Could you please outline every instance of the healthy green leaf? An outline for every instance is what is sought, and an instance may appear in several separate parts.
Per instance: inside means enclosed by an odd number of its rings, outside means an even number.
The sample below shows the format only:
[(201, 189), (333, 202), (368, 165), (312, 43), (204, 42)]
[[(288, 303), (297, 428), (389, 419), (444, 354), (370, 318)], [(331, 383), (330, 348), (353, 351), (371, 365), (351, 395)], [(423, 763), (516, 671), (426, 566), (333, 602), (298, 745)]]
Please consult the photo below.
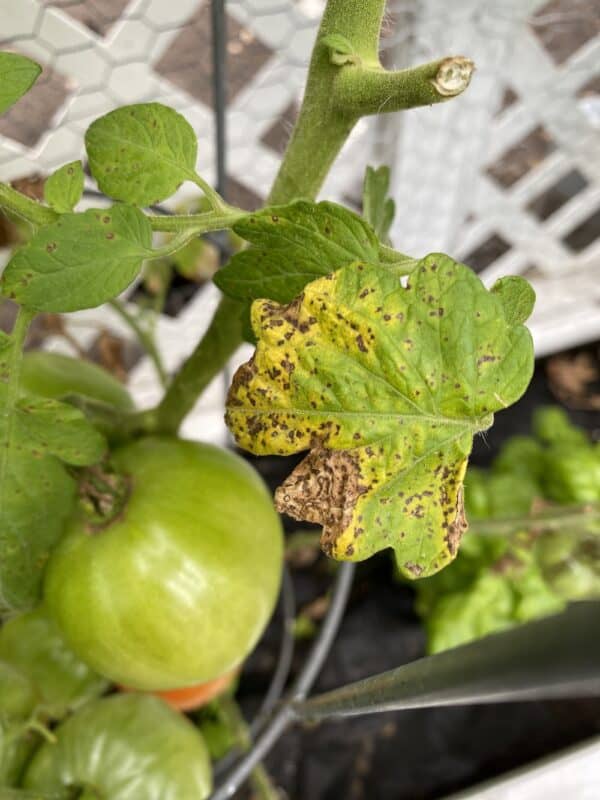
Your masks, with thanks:
[(193, 129), (182, 116), (172, 109), (157, 103), (126, 106), (115, 110), (95, 121), (86, 132), (85, 141), (91, 172), (103, 192), (113, 198), (141, 206), (152, 205), (171, 196), (184, 180), (195, 180), (195, 169), (197, 153), (197, 141)]
[[(439, 593), (426, 619), (429, 653), (436, 653), (537, 618), (564, 610), (566, 603), (548, 585), (531, 555), (523, 554), (522, 560), (515, 555), (504, 565), (500, 564), (497, 569), (486, 569), (474, 574), (469, 584), (463, 589), (449, 593)], [(429, 579), (435, 581), (438, 576)]]
[(395, 275), (380, 267), (353, 264), (308, 285), (302, 295), (285, 307), (270, 301), (255, 301), (251, 314), (258, 345), (254, 357), (236, 373), (228, 400), (227, 421), (239, 444), (255, 454), (284, 454), (312, 450), (275, 494), (278, 508), (296, 518), (324, 525), (322, 546), (337, 559), (361, 560), (384, 548), (393, 547), (400, 571), (412, 578), (434, 573), (454, 558), (465, 524), (462, 505), (462, 482), (474, 435), (492, 425), (493, 413), (515, 402), (526, 389), (534, 367), (531, 337), (526, 328), (508, 321), (500, 297), (487, 291), (472, 271), (441, 254), (432, 254), (418, 263), (405, 289)]
[(84, 186), (84, 175), (81, 161), (73, 161), (60, 168), (47, 179), (44, 186), (44, 198), (47, 204), (60, 214), (71, 212), (81, 198)]
[(266, 298), (288, 303), (300, 293), (307, 283), (357, 260), (373, 263), (378, 263), (379, 243), (372, 229), (361, 217), (334, 203), (324, 202), (316, 204), (305, 201), (298, 201), (289, 205), (264, 209), (243, 219), (234, 226), (234, 231), (253, 246), (234, 255), (227, 265), (216, 275), (215, 282), (225, 294), (240, 300)]
[(330, 59), (331, 63), (340, 66), (349, 63), (356, 64), (360, 64), (361, 60), (359, 56), (355, 53), (355, 49), (347, 38), (341, 34), (333, 33), (325, 36), (321, 39), (321, 43), (329, 49)]
[(0, 52), (0, 113), (3, 113), (26, 93), (34, 83), (42, 71), (40, 66), (32, 60), (18, 54), (6, 52)]
[[(60, 401), (26, 395), (17, 400), (9, 418), (0, 416), (0, 442), (8, 441), (10, 428), (11, 455), (16, 452), (26, 453), (36, 457), (43, 455), (53, 455), (72, 465), (83, 466), (95, 463), (101, 458), (106, 449), (106, 443), (103, 436), (91, 425), (80, 410)], [(5, 407), (8, 388), (6, 384), (0, 383), (0, 408)]]
[(60, 538), (74, 505), (76, 489), (75, 483), (58, 460), (52, 456), (32, 457), (27, 453), (11, 450), (0, 485), (0, 612), (31, 609), (39, 601), (42, 574), (52, 549)]
[(122, 292), (136, 276), (145, 258), (151, 255), (151, 226), (146, 216), (136, 208), (124, 205), (116, 205), (107, 210), (91, 209), (79, 214), (65, 213), (55, 222), (38, 230), (29, 242), (18, 250), (9, 262), (0, 281), (0, 288), (5, 295), (24, 306), (37, 311), (66, 312), (97, 306)]
[(388, 194), (390, 179), (390, 171), (388, 166), (382, 166), (377, 169), (368, 166), (365, 173), (363, 188), (363, 216), (370, 224), (381, 241), (387, 241), (389, 232), (395, 213), (395, 202)]
[(524, 279), (518, 276), (508, 276), (498, 280), (493, 286), (491, 291), (497, 295), (501, 300), (504, 307), (504, 312), (507, 320), (514, 324), (522, 323), (530, 317), (535, 303), (535, 292), (529, 283)]

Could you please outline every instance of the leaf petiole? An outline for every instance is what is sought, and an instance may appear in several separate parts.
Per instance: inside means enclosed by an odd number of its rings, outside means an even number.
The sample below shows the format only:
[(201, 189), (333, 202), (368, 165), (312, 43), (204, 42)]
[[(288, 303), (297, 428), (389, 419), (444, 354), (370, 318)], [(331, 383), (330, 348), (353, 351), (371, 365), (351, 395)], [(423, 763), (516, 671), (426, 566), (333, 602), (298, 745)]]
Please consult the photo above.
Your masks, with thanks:
[(166, 387), (168, 383), (168, 376), (163, 364), (161, 357), (151, 334), (147, 331), (143, 327), (131, 312), (127, 309), (126, 305), (116, 298), (107, 302), (121, 318), (131, 329), (137, 337), (153, 364), (162, 386)]
[(219, 214), (213, 211), (196, 214), (182, 215), (148, 214), (147, 217), (150, 222), (152, 230), (160, 232), (172, 232), (176, 233), (182, 231), (191, 232), (195, 235), (207, 232), (229, 229), (249, 213), (234, 207), (228, 207)]
[(0, 208), (3, 208), (15, 214), (29, 222), (35, 225), (46, 225), (58, 220), (59, 214), (50, 208), (41, 204), (21, 193), (17, 191), (7, 184), (0, 182)]
[(200, 188), (209, 202), (215, 213), (226, 213), (229, 207), (227, 204), (215, 189), (203, 178), (199, 174), (194, 172), (190, 175), (190, 179)]

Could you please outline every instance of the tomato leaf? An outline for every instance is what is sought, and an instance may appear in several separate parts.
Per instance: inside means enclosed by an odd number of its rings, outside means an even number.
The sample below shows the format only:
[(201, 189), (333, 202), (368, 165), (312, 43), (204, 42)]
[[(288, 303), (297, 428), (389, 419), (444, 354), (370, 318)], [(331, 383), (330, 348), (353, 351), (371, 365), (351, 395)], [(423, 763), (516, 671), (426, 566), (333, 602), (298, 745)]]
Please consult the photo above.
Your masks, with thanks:
[(507, 320), (515, 325), (524, 322), (532, 313), (535, 302), (535, 293), (531, 286), (521, 278), (517, 276), (508, 276), (498, 280), (492, 288), (492, 292), (497, 295), (500, 299), (504, 308), (504, 312)]
[(80, 200), (83, 192), (84, 184), (84, 175), (81, 161), (73, 161), (61, 167), (46, 180), (44, 187), (44, 198), (47, 204), (60, 214), (71, 212)]
[[(21, 451), (37, 457), (41, 455), (53, 455), (70, 464), (77, 466), (83, 466), (95, 463), (101, 458), (106, 449), (106, 443), (103, 436), (93, 427), (80, 410), (68, 404), (55, 400), (25, 395), (16, 401), (10, 417), (0, 417), (0, 441), (10, 441), (13, 451)], [(6, 407), (7, 385), (0, 383), (0, 407)]]
[(390, 171), (388, 166), (382, 166), (377, 169), (367, 166), (363, 186), (363, 217), (370, 223), (380, 241), (387, 241), (389, 232), (395, 213), (395, 202), (388, 194), (390, 179)]
[(298, 200), (290, 205), (267, 208), (244, 218), (234, 226), (234, 231), (254, 246), (233, 256), (227, 265), (216, 274), (215, 283), (226, 294), (240, 300), (266, 298), (288, 303), (300, 293), (307, 283), (357, 260), (378, 263), (379, 243), (369, 224), (359, 216), (340, 206), (330, 202), (312, 203)]
[(116, 205), (109, 209), (90, 209), (80, 214), (65, 213), (55, 222), (38, 230), (29, 242), (19, 249), (8, 263), (0, 282), (0, 288), (5, 295), (30, 309), (52, 312), (67, 312), (97, 306), (123, 291), (136, 276), (145, 258), (151, 255), (151, 226), (145, 215), (133, 206)]
[(410, 579), (434, 573), (454, 558), (464, 528), (462, 482), (474, 435), (492, 425), (493, 413), (513, 403), (526, 389), (533, 370), (532, 342), (528, 329), (507, 319), (502, 297), (486, 290), (475, 273), (444, 255), (432, 254), (419, 262), (404, 289), (397, 276), (381, 267), (353, 264), (308, 285), (304, 293), (287, 306), (264, 300), (253, 303), (252, 320), (258, 343), (254, 357), (235, 374), (228, 400), (227, 419), (239, 445), (257, 454), (289, 454), (310, 448), (310, 452), (275, 494), (278, 508), (294, 517), (324, 525), (322, 544), (327, 553), (341, 560), (361, 560), (384, 548), (393, 547), (400, 571)]
[(86, 132), (85, 141), (91, 172), (103, 192), (116, 199), (142, 206), (152, 205), (171, 196), (184, 180), (194, 180), (197, 151), (197, 141), (193, 129), (182, 116), (172, 109), (157, 103), (128, 105), (115, 110), (95, 121)]
[(51, 551), (61, 536), (74, 506), (76, 487), (74, 482), (58, 459), (48, 455), (38, 458), (12, 448), (0, 484), (0, 612), (31, 609), (39, 600), (42, 574)]
[(32, 86), (42, 71), (40, 66), (33, 61), (21, 55), (8, 52), (0, 52), (0, 113), (3, 113), (22, 97)]

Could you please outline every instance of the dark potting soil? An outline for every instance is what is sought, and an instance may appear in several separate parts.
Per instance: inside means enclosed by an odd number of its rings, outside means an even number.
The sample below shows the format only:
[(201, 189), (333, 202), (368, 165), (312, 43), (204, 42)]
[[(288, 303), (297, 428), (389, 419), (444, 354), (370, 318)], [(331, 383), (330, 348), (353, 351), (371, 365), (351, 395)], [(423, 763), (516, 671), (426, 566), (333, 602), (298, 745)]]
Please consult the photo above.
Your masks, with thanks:
[[(385, 713), (290, 730), (283, 736), (265, 762), (275, 782), (283, 788), (290, 800), (433, 800), (493, 777), (600, 733), (600, 699), (587, 699)], [(358, 566), (353, 592), (338, 636), (314, 690), (323, 691), (409, 662), (424, 655), (425, 635), (413, 608), (413, 590), (394, 581), (390, 556), (383, 553)], [(501, 443), (510, 435), (529, 432), (532, 411), (540, 404), (555, 403), (545, 378), (545, 364), (540, 362), (526, 396), (513, 407), (497, 415), (494, 427), (475, 443), (472, 462), (483, 467), (491, 461)], [(240, 699), (249, 717), (257, 707), (273, 669), (280, 632), (276, 618), (245, 670), (240, 689)], [(312, 567), (293, 571), (298, 608), (325, 594), (332, 581), (331, 565), (321, 556)], [(264, 458), (251, 460), (274, 489), (299, 459)], [(591, 431), (600, 427), (599, 412), (574, 412), (573, 420)], [(311, 643), (299, 641), (297, 645), (293, 673), (301, 666)], [(291, 521), (289, 530), (301, 527)]]

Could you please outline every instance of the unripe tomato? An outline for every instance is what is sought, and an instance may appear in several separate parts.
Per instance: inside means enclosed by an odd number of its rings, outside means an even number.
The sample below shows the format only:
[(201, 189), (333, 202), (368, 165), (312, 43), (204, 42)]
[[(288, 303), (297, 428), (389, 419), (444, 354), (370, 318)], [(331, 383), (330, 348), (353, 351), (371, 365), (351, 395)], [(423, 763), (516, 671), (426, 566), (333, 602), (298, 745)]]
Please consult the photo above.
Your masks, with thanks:
[(7, 621), (0, 630), (0, 659), (19, 671), (31, 684), (38, 696), (38, 705), (43, 705), (46, 714), (56, 719), (90, 699), (103, 693), (108, 686), (107, 681), (96, 674), (69, 649), (59, 632), (56, 625), (42, 607)]
[(114, 453), (115, 467), (131, 477), (131, 494), (123, 513), (104, 530), (88, 529), (83, 518), (74, 519), (51, 557), (47, 568), (45, 586), (46, 603), (71, 648), (95, 670), (122, 685), (143, 690), (167, 690), (205, 682), (235, 668), (254, 647), (273, 610), (279, 588), (282, 559), (282, 528), (268, 491), (255, 471), (237, 455), (209, 445), (159, 437), (140, 440)]
[(199, 731), (183, 716), (171, 709), (159, 699), (148, 695), (131, 694), (114, 696), (89, 702), (59, 726), (55, 732), (56, 743), (46, 743), (36, 752), (25, 773), (23, 784), (26, 789), (70, 797), (80, 796), (77, 789), (86, 797), (102, 800), (203, 800), (211, 791), (211, 770), (207, 749)]
[(13, 665), (0, 660), (0, 723), (6, 720), (26, 718), (39, 700), (34, 688), (26, 676), (16, 669)]
[(59, 354), (42, 351), (33, 351), (25, 354), (22, 364), (21, 381), (21, 388), (26, 391), (47, 398), (57, 399), (74, 394), (79, 395), (111, 405), (124, 411), (133, 410), (134, 404), (126, 388), (111, 374), (96, 364)]

